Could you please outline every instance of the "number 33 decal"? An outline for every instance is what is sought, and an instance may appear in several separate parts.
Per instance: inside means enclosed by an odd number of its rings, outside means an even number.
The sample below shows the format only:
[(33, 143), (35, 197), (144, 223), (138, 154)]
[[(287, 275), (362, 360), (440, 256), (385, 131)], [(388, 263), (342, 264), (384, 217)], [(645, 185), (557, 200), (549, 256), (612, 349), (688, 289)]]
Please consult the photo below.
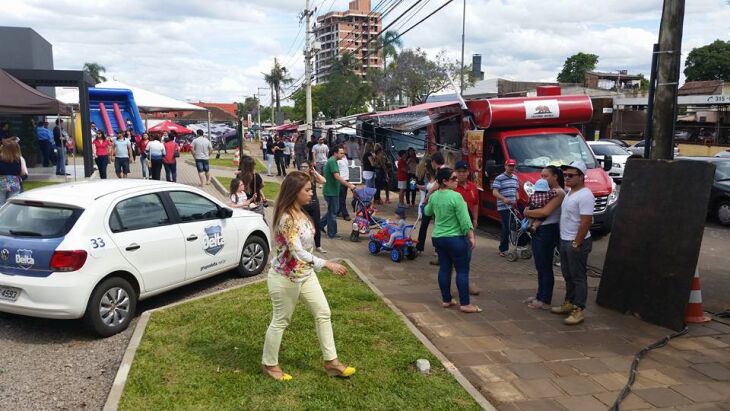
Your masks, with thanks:
[(106, 244), (105, 243), (103, 239), (103, 238), (98, 237), (100, 238), (93, 238), (89, 241), (91, 241), (91, 245), (93, 249), (102, 248), (104, 248)]

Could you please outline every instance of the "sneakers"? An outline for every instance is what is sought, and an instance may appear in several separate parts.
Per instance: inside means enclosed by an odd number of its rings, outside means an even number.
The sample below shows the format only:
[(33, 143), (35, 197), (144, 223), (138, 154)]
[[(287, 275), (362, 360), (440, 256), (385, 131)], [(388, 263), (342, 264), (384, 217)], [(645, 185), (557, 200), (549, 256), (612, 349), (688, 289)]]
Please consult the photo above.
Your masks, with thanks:
[(552, 307), (551, 310), (552, 313), (557, 314), (564, 315), (568, 315), (572, 313), (574, 309), (575, 308), (573, 304), (567, 301), (566, 301), (560, 306)]
[(583, 310), (579, 307), (575, 307), (567, 318), (564, 319), (564, 324), (569, 325), (576, 325), (582, 323), (584, 320)]

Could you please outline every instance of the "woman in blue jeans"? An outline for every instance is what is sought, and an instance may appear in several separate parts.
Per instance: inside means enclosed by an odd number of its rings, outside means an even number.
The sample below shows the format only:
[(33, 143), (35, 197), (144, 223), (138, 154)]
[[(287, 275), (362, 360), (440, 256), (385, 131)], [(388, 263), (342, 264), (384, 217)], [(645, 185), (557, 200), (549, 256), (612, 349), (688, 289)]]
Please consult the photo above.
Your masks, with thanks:
[(533, 210), (524, 210), (525, 217), (545, 219), (532, 236), (532, 248), (535, 266), (538, 274), (538, 289), (535, 297), (530, 297), (525, 300), (530, 308), (537, 309), (550, 309), (554, 284), (553, 261), (554, 250), (559, 242), (559, 225), (561, 206), (565, 193), (563, 189), (564, 183), (562, 172), (557, 166), (546, 166), (541, 173), (541, 177), (547, 181), (551, 190), (555, 190), (557, 195), (542, 208)]
[(476, 244), (475, 236), (471, 219), (468, 212), (467, 206), (462, 196), (454, 190), (457, 185), (457, 178), (452, 169), (446, 167), (438, 170), (436, 174), (436, 180), (440, 188), (429, 196), (429, 200), (424, 209), (424, 215), (435, 218), (435, 223), (432, 235), (432, 242), (437, 251), (439, 259), (439, 266), (438, 281), (442, 296), (442, 304), (445, 309), (457, 304), (451, 296), (451, 275), (452, 267), (456, 272), (456, 283), (459, 295), (460, 311), (466, 313), (476, 313), (482, 311), (479, 307), (470, 303), (469, 288), (469, 274), (471, 253)]

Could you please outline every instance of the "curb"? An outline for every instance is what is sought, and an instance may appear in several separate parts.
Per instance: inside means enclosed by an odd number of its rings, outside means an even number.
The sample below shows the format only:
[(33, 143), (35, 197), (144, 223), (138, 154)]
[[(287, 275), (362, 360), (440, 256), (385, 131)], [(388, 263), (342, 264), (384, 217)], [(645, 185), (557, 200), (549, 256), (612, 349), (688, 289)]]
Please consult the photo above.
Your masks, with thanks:
[(457, 381), (485, 411), (496, 411), (496, 409), (471, 383), (457, 368), (411, 321), (396, 305), (379, 290), (353, 262), (348, 259), (339, 259), (347, 264), (370, 289), (383, 300), (386, 305), (404, 322), (407, 327), (432, 354), (438, 358), (448, 372), (452, 374)]
[[(105, 411), (117, 411), (136, 352), (140, 344), (152, 313), (194, 301), (262, 282), (267, 281), (265, 277), (252, 282), (202, 295), (146, 311), (140, 317), (128, 346), (126, 350), (103, 409)], [(448, 372), (452, 374), (457, 381), (467, 392), (484, 410), (491, 411), (497, 410), (463, 375), (456, 367), (411, 321), (396, 305), (381, 292), (350, 259), (340, 259), (346, 263), (358, 276), (404, 323), (407, 327), (432, 354), (437, 357)]]
[(219, 193), (225, 197), (229, 196), (228, 190), (225, 189), (215, 176), (212, 176), (211, 181), (211, 182), (213, 186)]
[(135, 329), (121, 362), (104, 406), (102, 411), (114, 411), (118, 410), (119, 405), (136, 352), (140, 344), (152, 313), (186, 303), (213, 296), (261, 282), (266, 281), (266, 277), (254, 281), (202, 295), (176, 302), (160, 307), (148, 310), (141, 314), (140, 318), (135, 327)]

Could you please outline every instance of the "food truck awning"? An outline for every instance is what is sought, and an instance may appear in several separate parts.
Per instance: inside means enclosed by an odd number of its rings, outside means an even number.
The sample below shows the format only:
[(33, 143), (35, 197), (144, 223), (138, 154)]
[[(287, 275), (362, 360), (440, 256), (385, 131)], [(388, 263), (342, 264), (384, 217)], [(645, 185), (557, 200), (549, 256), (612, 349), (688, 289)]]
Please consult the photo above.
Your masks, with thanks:
[(373, 122), (375, 126), (387, 128), (403, 132), (411, 132), (454, 117), (460, 115), (462, 111), (458, 101), (449, 101), (445, 102), (438, 102), (426, 103), (399, 109), (377, 113), (365, 117)]

